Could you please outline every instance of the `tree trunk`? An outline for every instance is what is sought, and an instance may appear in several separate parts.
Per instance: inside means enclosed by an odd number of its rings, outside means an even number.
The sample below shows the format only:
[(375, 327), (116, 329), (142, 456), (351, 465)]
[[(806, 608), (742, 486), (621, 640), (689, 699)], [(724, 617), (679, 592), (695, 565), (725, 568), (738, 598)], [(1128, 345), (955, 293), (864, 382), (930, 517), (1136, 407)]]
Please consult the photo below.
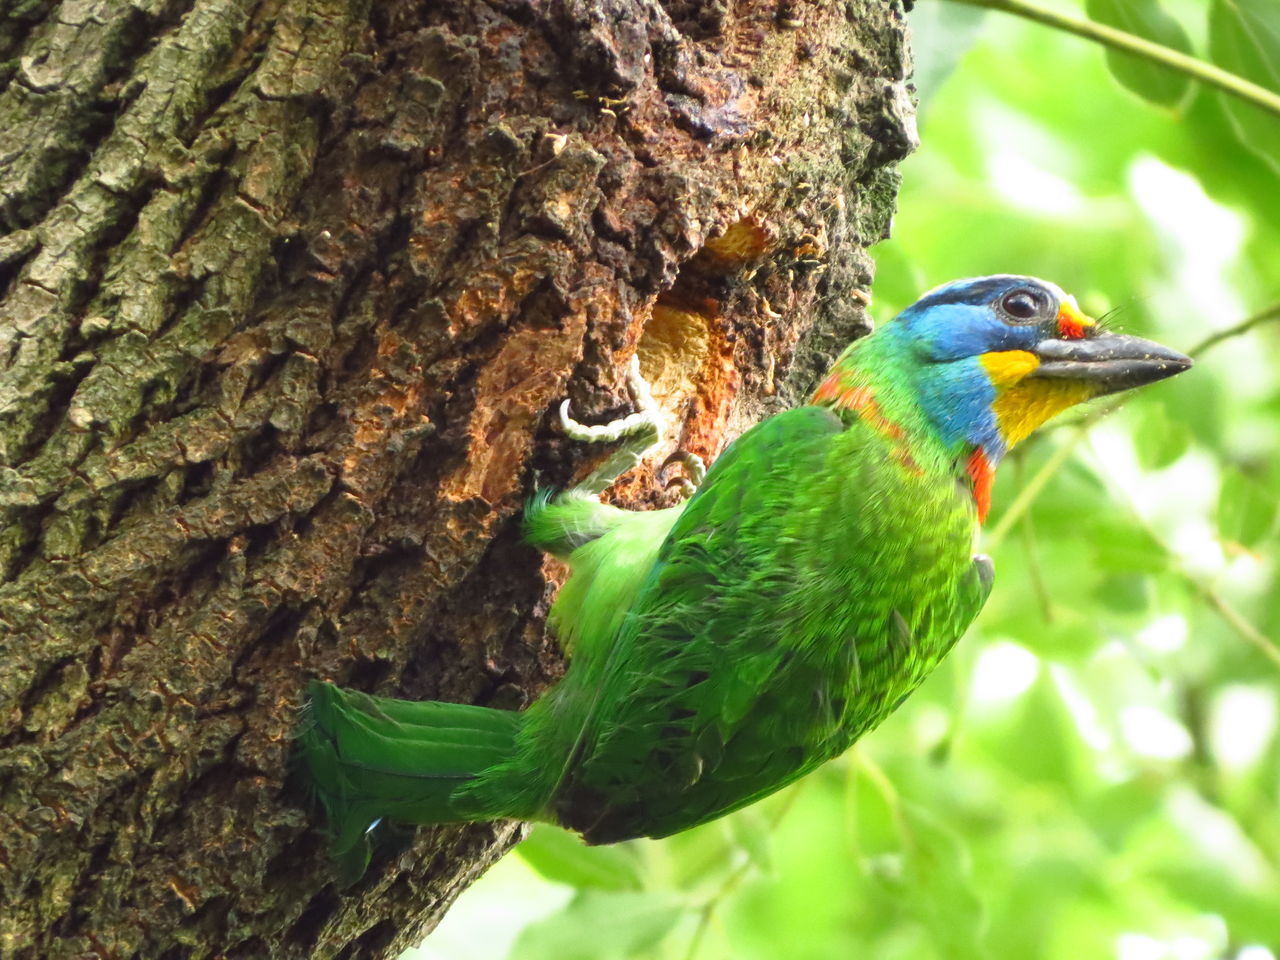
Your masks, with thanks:
[[(0, 0), (0, 727), (0, 956), (7, 958), (368, 958), (393, 956), (435, 925), (453, 898), (521, 836), (516, 823), (428, 829), (349, 892), (335, 891), (321, 836), (286, 770), (301, 688), (313, 676), (385, 694), (521, 708), (558, 676), (562, 660), (541, 624), (561, 571), (518, 542), (520, 502), (539, 484), (565, 484), (601, 454), (558, 437), (547, 414), (566, 395), (584, 421), (627, 412), (619, 375), (634, 350), (675, 428), (660, 457), (681, 445), (710, 458), (747, 423), (800, 397), (837, 348), (861, 330), (870, 263), (862, 249), (885, 234), (897, 183), (892, 167), (914, 141), (898, 0), (560, 0)], [(664, 498), (649, 470), (617, 493), (632, 505)]]

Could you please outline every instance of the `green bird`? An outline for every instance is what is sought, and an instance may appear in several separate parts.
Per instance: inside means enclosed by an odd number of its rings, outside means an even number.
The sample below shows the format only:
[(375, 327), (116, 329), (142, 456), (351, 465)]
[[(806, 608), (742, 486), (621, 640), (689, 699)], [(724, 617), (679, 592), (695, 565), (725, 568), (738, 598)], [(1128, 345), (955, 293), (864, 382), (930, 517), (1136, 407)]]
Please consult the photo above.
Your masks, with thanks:
[[(422, 824), (511, 818), (552, 822), (577, 831), (590, 844), (669, 835), (715, 819), (772, 793), (840, 754), (889, 715), (930, 673), (980, 612), (992, 586), (991, 560), (971, 554), (976, 528), (988, 512), (993, 472), (1009, 448), (1055, 414), (1079, 402), (1162, 379), (1190, 368), (1191, 360), (1154, 342), (1104, 331), (1055, 285), (1031, 277), (1003, 275), (954, 282), (932, 291), (880, 329), (848, 347), (806, 405), (768, 418), (743, 434), (715, 462), (692, 497), (672, 509), (632, 512), (601, 504), (594, 495), (612, 479), (608, 469), (565, 493), (538, 492), (525, 510), (526, 541), (568, 562), (572, 571), (548, 619), (570, 659), (565, 677), (525, 712), (376, 697), (313, 681), (298, 741), (302, 763), (330, 824), (336, 857), (357, 877), (367, 865), (369, 830), (381, 821)], [(643, 447), (657, 437), (645, 410), (610, 428), (581, 427), (561, 413), (570, 436), (593, 441), (640, 433)], [(628, 447), (613, 472), (637, 458)], [(648, 399), (637, 372), (633, 397)]]

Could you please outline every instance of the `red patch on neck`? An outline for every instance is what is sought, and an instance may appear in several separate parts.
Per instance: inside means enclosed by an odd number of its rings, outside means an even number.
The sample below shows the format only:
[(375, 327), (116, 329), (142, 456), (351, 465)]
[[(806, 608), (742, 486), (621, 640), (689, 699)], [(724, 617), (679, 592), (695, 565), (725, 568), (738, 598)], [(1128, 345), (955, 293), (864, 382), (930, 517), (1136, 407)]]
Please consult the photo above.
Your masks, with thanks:
[(891, 442), (895, 459), (914, 474), (922, 475), (923, 471), (906, 448), (906, 434), (901, 426), (884, 415), (870, 388), (865, 386), (849, 384), (840, 371), (834, 371), (817, 387), (811, 401), (817, 404), (829, 404), (836, 409), (853, 412), (884, 437)]
[(980, 447), (975, 450), (968, 460), (966, 469), (973, 483), (973, 495), (980, 523), (985, 523), (990, 507), (992, 486), (994, 473), (983, 449)]
[(875, 407), (875, 401), (868, 387), (851, 385), (841, 371), (833, 370), (825, 380), (821, 382), (814, 392), (812, 402), (816, 404), (829, 404), (837, 408), (860, 412), (868, 406)]

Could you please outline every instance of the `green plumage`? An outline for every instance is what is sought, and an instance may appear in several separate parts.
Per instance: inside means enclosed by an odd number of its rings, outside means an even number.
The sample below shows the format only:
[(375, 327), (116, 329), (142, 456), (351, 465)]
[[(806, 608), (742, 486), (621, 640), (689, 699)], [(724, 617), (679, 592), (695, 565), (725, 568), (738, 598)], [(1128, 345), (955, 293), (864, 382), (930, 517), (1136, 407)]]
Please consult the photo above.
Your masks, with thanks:
[[(978, 511), (985, 508), (991, 470), (1007, 447), (999, 418), (1050, 416), (1072, 362), (1079, 359), (1080, 398), (1168, 376), (1190, 365), (1183, 357), (1147, 341), (1081, 331), (1085, 320), (1056, 287), (1026, 278), (995, 277), (943, 287), (873, 336), (850, 347), (809, 405), (773, 416), (748, 431), (722, 453), (691, 500), (668, 510), (635, 513), (604, 505), (580, 490), (534, 496), (525, 514), (525, 537), (532, 545), (566, 559), (573, 570), (548, 620), (571, 660), (565, 678), (521, 715), (465, 705), (394, 701), (312, 684), (309, 713), (299, 735), (300, 752), (330, 822), (336, 853), (352, 874), (364, 868), (369, 827), (381, 819), (418, 824), (508, 818), (550, 821), (577, 830), (591, 844), (670, 834), (713, 819), (773, 792), (842, 752), (886, 717), (928, 675), (977, 615), (991, 587), (991, 561), (970, 555)], [(1016, 383), (1021, 409), (998, 405), (999, 390)], [(1045, 380), (1034, 378), (1043, 351)]]
[(513, 757), (460, 789), (496, 814), (518, 782), (526, 799), (521, 815), (547, 817), (582, 832), (590, 843), (672, 834), (750, 803), (835, 756), (891, 711), (925, 676), (972, 620), (984, 598), (969, 552), (974, 510), (951, 482), (916, 474), (893, 461), (887, 441), (857, 418), (847, 425), (826, 408), (806, 407), (774, 416), (729, 447), (684, 509), (623, 516), (610, 532), (570, 554), (573, 576), (552, 617), (559, 632), (572, 638), (573, 670), (559, 686), (530, 709)]
[(670, 834), (724, 814), (778, 789), (841, 752), (891, 711), (927, 674), (974, 618), (987, 593), (969, 552), (974, 508), (939, 458), (922, 458), (932, 469), (919, 473), (895, 460), (891, 442), (857, 417), (846, 423), (828, 408), (804, 407), (772, 417), (740, 437), (717, 461), (692, 500), (664, 511), (628, 512), (571, 494), (533, 500), (525, 520), (528, 541), (567, 558), (573, 571), (549, 618), (572, 661), (565, 679), (522, 715), (463, 705), (390, 701), (314, 683), (310, 718), (299, 739), (343, 857), (360, 848), (366, 828), (379, 817), (415, 824), (508, 817), (557, 821), (596, 843)]

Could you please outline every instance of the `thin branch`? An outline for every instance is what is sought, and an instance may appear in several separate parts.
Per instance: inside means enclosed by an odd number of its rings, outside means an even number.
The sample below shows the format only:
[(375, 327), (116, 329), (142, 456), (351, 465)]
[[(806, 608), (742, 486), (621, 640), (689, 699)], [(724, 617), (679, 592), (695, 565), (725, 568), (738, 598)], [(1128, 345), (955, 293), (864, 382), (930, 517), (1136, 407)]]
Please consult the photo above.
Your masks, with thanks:
[(1236, 632), (1280, 668), (1280, 647), (1241, 614), (1213, 587), (1201, 582), (1184, 570), (1179, 570), (1182, 576), (1219, 614)]
[(1113, 484), (1112, 488), (1118, 490), (1120, 499), (1124, 502), (1135, 521), (1171, 560), (1175, 571), (1200, 597), (1218, 613), (1235, 632), (1252, 645), (1280, 669), (1280, 647), (1230, 604), (1215, 587), (1202, 581), (1185, 568), (1178, 557), (1139, 509), (1133, 499)]
[[(1032, 513), (1028, 511), (1022, 515), (1021, 529), (1028, 573), (1041, 609), (1042, 618), (1047, 625), (1055, 620), (1051, 594), (1046, 584), (1039, 556)], [(1025, 476), (1025, 458), (1019, 457), (1016, 462), (1016, 473), (1020, 486)]]
[(1066, 462), (1086, 435), (1089, 428), (1101, 417), (1116, 408), (1112, 405), (1091, 412), (1075, 426), (1073, 432), (1054, 452), (1025, 485), (1020, 488), (1012, 503), (1002, 514), (993, 529), (984, 539), (984, 548), (994, 550), (1028, 509), (1032, 506), (1048, 482)]
[(902, 799), (895, 785), (883, 768), (878, 764), (859, 747), (849, 752), (853, 762), (881, 796), (889, 810), (904, 847), (913, 847), (916, 842), (916, 837), (904, 811)]
[(1246, 333), (1263, 324), (1271, 321), (1280, 320), (1280, 303), (1276, 303), (1269, 306), (1231, 327), (1210, 334), (1188, 351), (1191, 357), (1198, 357), (1211, 348), (1224, 341)]
[[(747, 877), (753, 865), (752, 859), (748, 856), (726, 878), (721, 885), (700, 908), (698, 922), (688, 944), (685, 956), (686, 960), (695, 960), (703, 938), (710, 926), (720, 905), (726, 900)], [(771, 832), (777, 828), (792, 808), (803, 784), (798, 783), (791, 786), (776, 809), (769, 826)]]
[(1062, 14), (1022, 0), (950, 0), (953, 2), (1005, 12), (1074, 34), (1182, 73), (1280, 117), (1280, 95), (1248, 80), (1195, 57), (1116, 28), (1094, 21)]

